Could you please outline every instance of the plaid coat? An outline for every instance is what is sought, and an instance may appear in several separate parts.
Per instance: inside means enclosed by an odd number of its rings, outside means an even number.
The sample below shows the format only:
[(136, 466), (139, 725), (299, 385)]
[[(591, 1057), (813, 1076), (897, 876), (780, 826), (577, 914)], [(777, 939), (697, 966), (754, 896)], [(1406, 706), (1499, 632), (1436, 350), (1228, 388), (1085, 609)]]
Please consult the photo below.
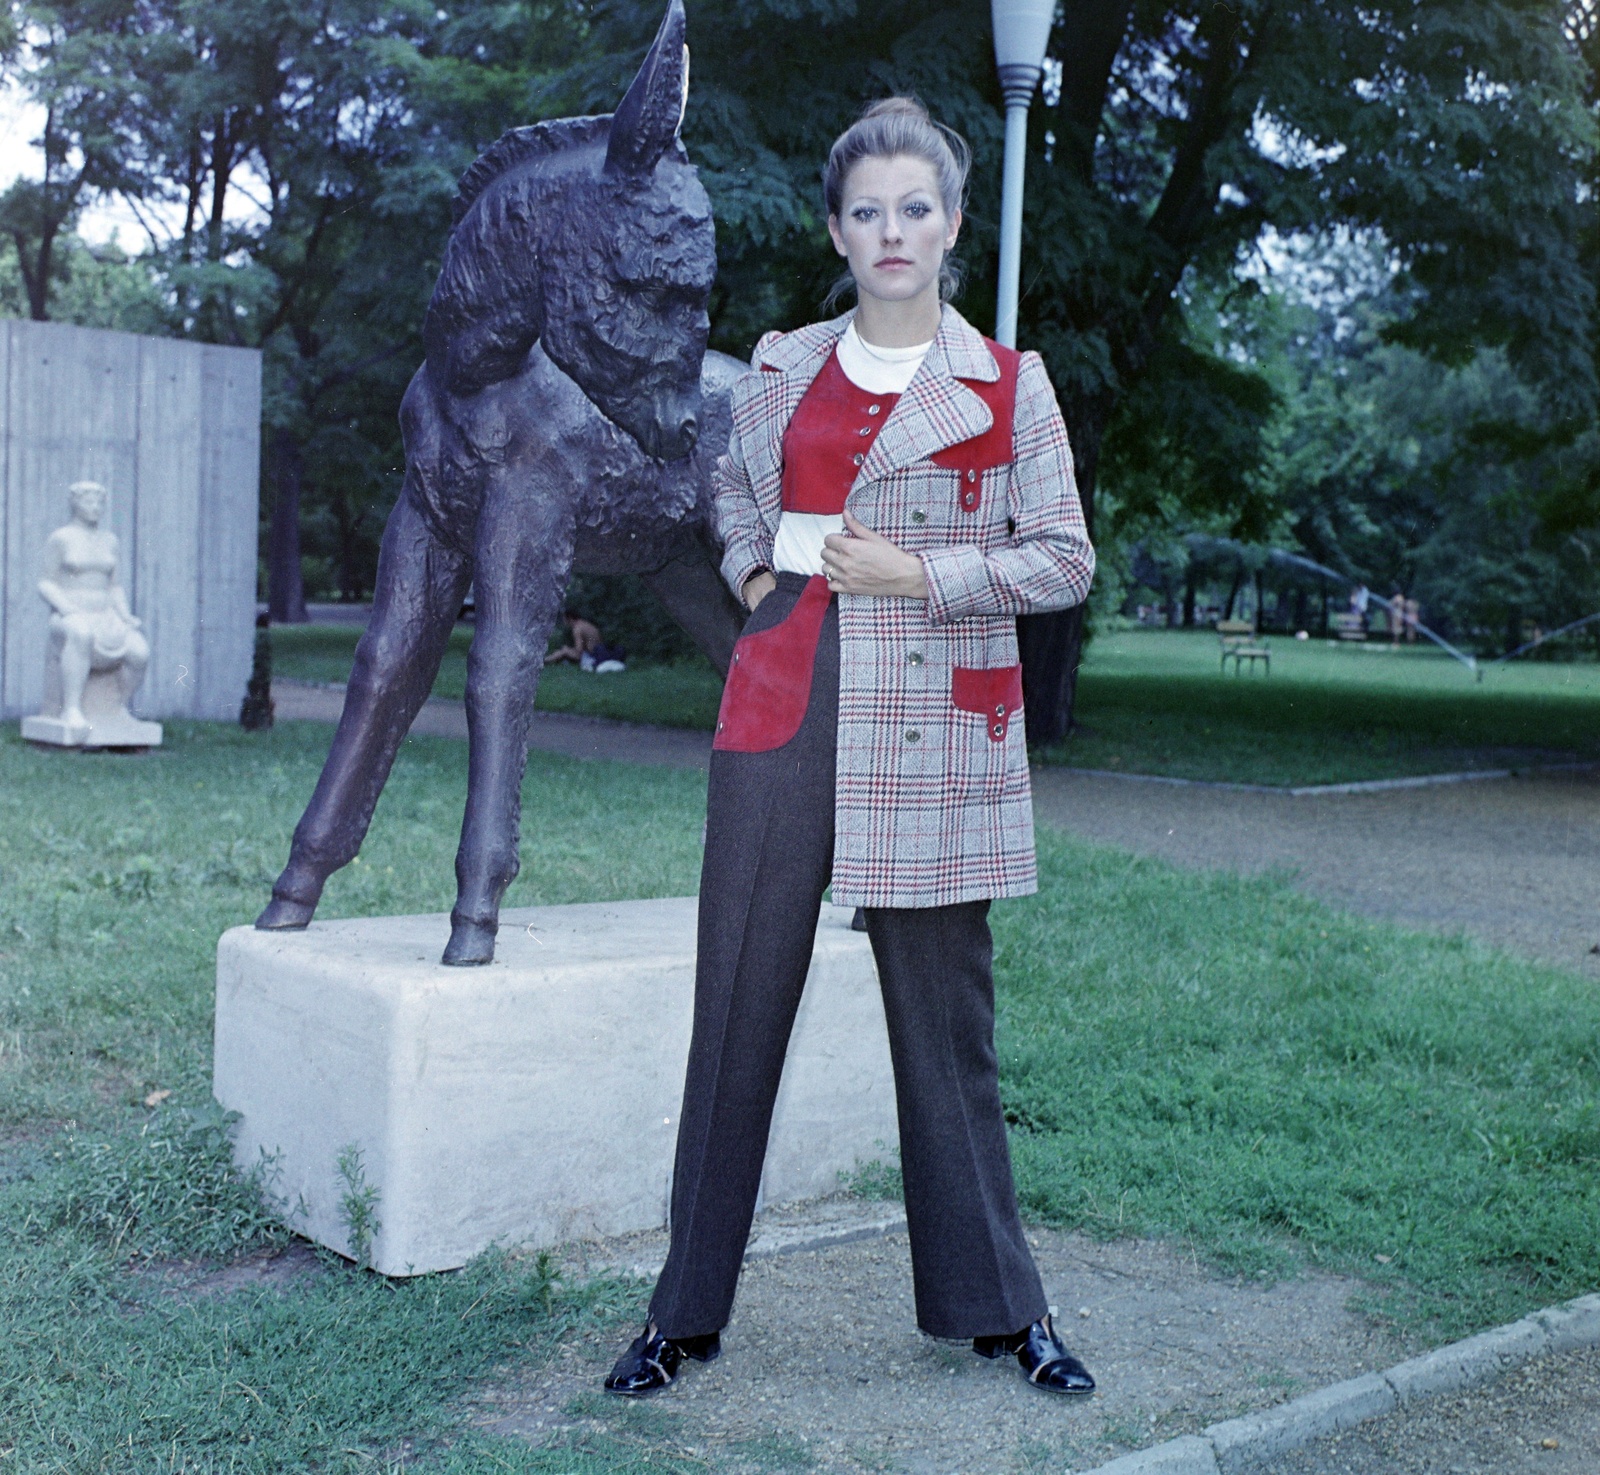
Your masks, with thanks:
[[(833, 898), (843, 906), (924, 907), (1032, 893), (1037, 883), (1015, 615), (1078, 605), (1088, 594), (1094, 569), (1064, 424), (1049, 380), (1036, 352), (1021, 355), (1010, 461), (958, 469), (959, 448), (934, 463), (931, 456), (984, 435), (995, 416), (964, 380), (994, 384), (1001, 372), (983, 337), (947, 305), (931, 349), (869, 450), (846, 500), (852, 516), (923, 560), (929, 599), (839, 595), (840, 679)], [(851, 320), (849, 316), (761, 339), (752, 362), (759, 371), (739, 380), (734, 389), (731, 439), (714, 475), (715, 516), (724, 547), (723, 576), (737, 593), (752, 574), (771, 563), (782, 498), (782, 439), (790, 418)]]

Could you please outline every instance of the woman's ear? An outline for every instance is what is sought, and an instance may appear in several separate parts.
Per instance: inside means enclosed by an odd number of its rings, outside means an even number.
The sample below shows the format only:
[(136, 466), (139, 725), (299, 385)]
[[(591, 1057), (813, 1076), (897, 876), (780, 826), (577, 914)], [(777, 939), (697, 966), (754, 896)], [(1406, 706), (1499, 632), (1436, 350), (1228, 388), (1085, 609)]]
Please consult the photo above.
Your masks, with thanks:
[(947, 251), (954, 248), (964, 218), (961, 210), (958, 206), (952, 215), (950, 229), (944, 246)]
[(848, 257), (848, 252), (839, 228), (838, 215), (830, 214), (827, 221), (827, 227), (831, 238), (837, 252), (842, 257)]

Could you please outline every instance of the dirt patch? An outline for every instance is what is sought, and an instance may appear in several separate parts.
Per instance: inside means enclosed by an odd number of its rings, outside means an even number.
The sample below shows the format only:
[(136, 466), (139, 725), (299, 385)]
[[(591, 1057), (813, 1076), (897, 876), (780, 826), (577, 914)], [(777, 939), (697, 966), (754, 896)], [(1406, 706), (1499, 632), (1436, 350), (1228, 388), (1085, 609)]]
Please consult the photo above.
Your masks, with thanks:
[[(907, 1240), (902, 1230), (748, 1260), (720, 1361), (690, 1367), (674, 1388), (641, 1407), (602, 1395), (600, 1381), (634, 1329), (572, 1337), (546, 1366), (527, 1371), (484, 1395), (475, 1420), (488, 1429), (543, 1444), (594, 1428), (707, 1457), (714, 1468), (807, 1466), (820, 1471), (953, 1475), (1091, 1467), (1115, 1455), (1397, 1360), (1411, 1349), (1347, 1308), (1356, 1282), (1317, 1274), (1267, 1285), (1217, 1277), (1173, 1245), (1129, 1240), (1104, 1245), (1076, 1235), (1035, 1228), (1029, 1235), (1066, 1340), (1087, 1362), (1100, 1384), (1093, 1398), (1071, 1401), (1029, 1390), (1013, 1362), (982, 1362), (965, 1345), (937, 1342), (915, 1330)], [(637, 1236), (579, 1252), (582, 1265), (653, 1268), (665, 1246), (661, 1236)], [(838, 1203), (809, 1209), (816, 1234), (841, 1213)], [(795, 1244), (803, 1243), (804, 1212), (787, 1216)], [(847, 1227), (883, 1206), (862, 1206), (843, 1215)]]
[(158, 1285), (161, 1296), (188, 1302), (222, 1297), (245, 1289), (264, 1288), (290, 1292), (308, 1280), (327, 1273), (327, 1266), (316, 1250), (305, 1241), (295, 1240), (285, 1246), (255, 1253), (222, 1267), (186, 1261), (151, 1262), (140, 1270), (141, 1277)]

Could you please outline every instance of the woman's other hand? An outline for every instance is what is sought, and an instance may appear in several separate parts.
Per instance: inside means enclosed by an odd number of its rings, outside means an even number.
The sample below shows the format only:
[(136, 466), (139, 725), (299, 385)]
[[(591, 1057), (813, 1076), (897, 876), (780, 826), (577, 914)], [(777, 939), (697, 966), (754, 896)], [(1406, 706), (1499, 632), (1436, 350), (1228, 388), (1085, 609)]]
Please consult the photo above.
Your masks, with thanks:
[(847, 534), (830, 534), (824, 541), (822, 559), (830, 590), (854, 594), (927, 599), (928, 591), (921, 559), (907, 552), (867, 527), (846, 510), (844, 517)]
[(767, 595), (776, 588), (776, 577), (769, 571), (762, 571), (748, 578), (742, 588), (742, 598), (752, 613)]

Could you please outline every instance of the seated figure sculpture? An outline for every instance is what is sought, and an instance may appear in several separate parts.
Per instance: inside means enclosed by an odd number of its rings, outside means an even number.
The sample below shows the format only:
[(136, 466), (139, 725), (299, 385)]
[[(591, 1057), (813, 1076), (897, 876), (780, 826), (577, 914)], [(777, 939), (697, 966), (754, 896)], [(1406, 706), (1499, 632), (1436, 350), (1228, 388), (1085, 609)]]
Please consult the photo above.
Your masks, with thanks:
[(80, 481), (69, 487), (72, 521), (54, 531), (46, 541), (39, 592), (51, 609), (46, 654), (43, 712), (22, 720), (22, 735), (26, 740), (68, 747), (149, 747), (162, 743), (162, 725), (133, 717), (127, 705), (144, 679), (150, 656), (149, 644), (117, 580), (118, 539), (100, 524), (106, 512), (107, 492), (98, 482)]

